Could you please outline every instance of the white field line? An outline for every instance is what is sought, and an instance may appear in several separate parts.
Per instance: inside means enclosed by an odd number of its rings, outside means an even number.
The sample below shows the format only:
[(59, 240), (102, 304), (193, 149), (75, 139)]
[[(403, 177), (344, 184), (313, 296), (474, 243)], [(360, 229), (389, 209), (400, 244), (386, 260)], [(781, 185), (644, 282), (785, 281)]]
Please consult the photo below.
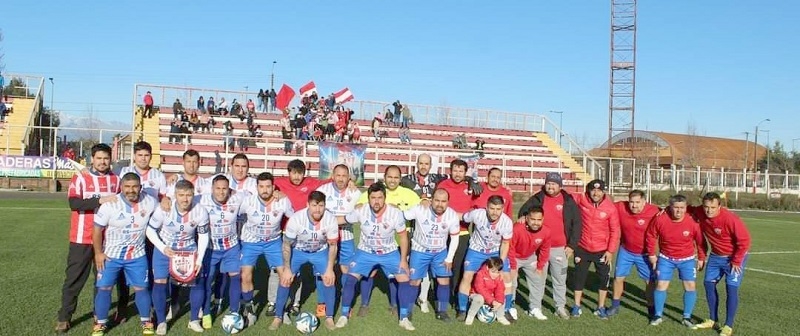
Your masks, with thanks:
[(760, 255), (779, 254), (796, 254), (800, 253), (800, 251), (761, 251), (759, 252), (749, 252), (746, 254), (751, 255)]
[(66, 211), (71, 210), (67, 207), (61, 207), (55, 208), (57, 207), (0, 207), (0, 211), (5, 210), (37, 210), (54, 211), (59, 210)]
[(764, 218), (750, 217), (746, 217), (742, 216), (741, 219), (746, 220), (753, 220), (769, 222), (781, 223), (790, 224), (800, 224), (800, 222), (796, 221), (785, 220), (771, 219)]
[(782, 276), (792, 278), (796, 278), (800, 279), (800, 275), (795, 275), (777, 272), (759, 269), (755, 268), (747, 267), (744, 269), (751, 271), (759, 272), (774, 275)]

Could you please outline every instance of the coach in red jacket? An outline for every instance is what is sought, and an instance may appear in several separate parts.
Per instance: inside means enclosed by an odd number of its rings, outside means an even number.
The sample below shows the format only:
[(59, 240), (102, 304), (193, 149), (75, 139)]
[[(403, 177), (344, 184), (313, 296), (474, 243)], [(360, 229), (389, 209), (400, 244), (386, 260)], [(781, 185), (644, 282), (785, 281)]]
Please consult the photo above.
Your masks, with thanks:
[(576, 195), (576, 200), (581, 212), (582, 228), (581, 237), (574, 256), (575, 272), (573, 284), (574, 296), (574, 305), (570, 314), (575, 317), (581, 315), (581, 299), (590, 263), (594, 264), (599, 279), (598, 296), (598, 309), (595, 314), (602, 319), (607, 318), (605, 303), (609, 284), (611, 260), (619, 245), (620, 235), (620, 228), (618, 212), (612, 200), (605, 193), (606, 185), (604, 181), (596, 179), (588, 183), (584, 194)]

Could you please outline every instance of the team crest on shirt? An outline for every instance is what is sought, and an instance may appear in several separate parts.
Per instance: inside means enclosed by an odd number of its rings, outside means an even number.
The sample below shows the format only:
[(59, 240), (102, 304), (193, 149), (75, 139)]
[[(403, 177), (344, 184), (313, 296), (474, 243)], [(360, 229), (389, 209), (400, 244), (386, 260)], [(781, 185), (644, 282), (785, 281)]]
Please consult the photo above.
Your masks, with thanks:
[(468, 189), (464, 189), (463, 191), (465, 195), (469, 195), (470, 194), (470, 190), (467, 188)]
[(347, 198), (346, 196), (346, 201), (348, 202), (352, 202), (351, 201), (352, 198), (348, 196)]
[(599, 214), (600, 218), (605, 218), (609, 215), (605, 212), (602, 212), (602, 210)]
[(139, 213), (140, 217), (145, 217), (146, 213), (146, 211), (145, 210), (141, 210)]
[(534, 239), (536, 240), (534, 241), (536, 245), (538, 245), (542, 243), (542, 239), (540, 238), (536, 238), (538, 239)]
[(684, 237), (688, 237), (690, 233), (689, 231), (683, 231), (682, 233)]
[(302, 193), (306, 193), (308, 190), (308, 188), (304, 186), (305, 187), (301, 187), (300, 190)]
[(714, 228), (714, 233), (718, 235), (721, 235), (722, 231), (720, 228)]
[(563, 205), (559, 204), (560, 205), (556, 205), (556, 210), (558, 211), (562, 211), (563, 209)]
[(148, 183), (150, 187), (154, 187), (155, 186), (155, 182), (153, 181), (149, 181)]
[(638, 226), (639, 224), (640, 226), (645, 224), (645, 220), (643, 219), (638, 219), (637, 222)]
[(277, 211), (273, 211), (272, 214), (273, 217), (277, 217), (278, 216), (278, 212)]

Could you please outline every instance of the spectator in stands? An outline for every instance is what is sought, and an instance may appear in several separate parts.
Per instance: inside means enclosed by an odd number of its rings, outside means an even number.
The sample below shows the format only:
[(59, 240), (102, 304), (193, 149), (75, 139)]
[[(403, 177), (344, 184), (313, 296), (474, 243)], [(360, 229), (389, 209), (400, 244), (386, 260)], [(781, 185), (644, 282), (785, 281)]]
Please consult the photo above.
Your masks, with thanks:
[(231, 150), (229, 151), (234, 151), (235, 149), (235, 140), (233, 135), (234, 129), (233, 125), (230, 121), (226, 121), (223, 125), (224, 132), (223, 133), (223, 138), (225, 146)]
[(393, 125), (393, 114), (391, 110), (389, 109), (387, 109), (383, 119), (388, 127)]
[(373, 136), (375, 137), (376, 141), (381, 141), (381, 128), (382, 120), (377, 116), (373, 119), (372, 124), (372, 128)]
[(191, 125), (188, 118), (185, 114), (181, 115), (185, 118), (185, 120), (181, 122), (180, 131), (181, 134), (183, 134), (187, 141), (187, 144), (191, 144), (191, 136), (192, 132), (190, 126)]
[(243, 131), (240, 135), (238, 139), (239, 149), (240, 147), (240, 152), (246, 152), (248, 149), (249, 138), (249, 134), (247, 131)]
[(274, 111), (276, 108), (276, 99), (277, 95), (274, 89), (274, 88), (270, 90), (269, 95), (269, 101), (271, 109), (271, 111)]
[(233, 99), (231, 106), (230, 113), (233, 117), (233, 115), (237, 115), (241, 118), (239, 119), (242, 120), (246, 117), (243, 106), (236, 100), (238, 99)]
[(184, 109), (179, 99), (176, 99), (176, 100), (173, 104), (172, 108), (174, 117), (177, 118), (179, 114), (183, 114), (184, 113)]
[(413, 119), (409, 106), (406, 104), (407, 105), (403, 105), (401, 110), (402, 116), (402, 126), (406, 128), (410, 127), (409, 126), (409, 122)]
[(410, 131), (408, 127), (406, 126), (402, 126), (399, 130), (399, 137), (401, 144), (410, 144), (411, 142), (410, 135)]
[(394, 112), (393, 123), (398, 126), (401, 122), (401, 117), (402, 109), (403, 105), (401, 104), (399, 100), (398, 100), (392, 104), (394, 108)]
[(252, 99), (248, 99), (247, 103), (246, 104), (246, 108), (248, 113), (255, 113), (255, 105)]
[(255, 128), (255, 137), (258, 138), (262, 138), (263, 136), (263, 132), (260, 125), (257, 125)]
[(181, 130), (180, 128), (181, 122), (179, 118), (174, 118), (170, 125), (170, 133), (168, 139), (168, 143), (171, 144), (176, 143), (180, 143), (180, 136)]
[(282, 131), (284, 130), (291, 131), (292, 128), (288, 113), (284, 112), (279, 122)]
[(200, 96), (197, 101), (196, 104), (197, 110), (202, 112), (205, 113), (205, 102), (203, 96)]
[(292, 129), (282, 128), (282, 137), (285, 141), (284, 142), (284, 154), (290, 154), (292, 149), (293, 141), (293, 132), (290, 130)]
[(62, 157), (69, 159), (74, 161), (76, 157), (76, 154), (74, 150), (71, 145), (67, 144), (65, 149), (63, 153), (62, 152)]
[(147, 91), (143, 99), (145, 109), (144, 110), (143, 116), (145, 116), (148, 118), (152, 118), (154, 101), (150, 91)]
[(204, 133), (206, 133), (211, 127), (209, 126), (210, 120), (209, 115), (206, 113), (202, 113), (199, 117), (199, 122), (200, 130)]
[(214, 152), (215, 156), (215, 170), (214, 174), (220, 174), (222, 171), (222, 158), (219, 152), (219, 150), (215, 150)]
[(209, 97), (206, 103), (206, 108), (209, 114), (214, 114), (216, 105), (214, 101), (213, 97)]
[(477, 139), (475, 149), (481, 151), (485, 150), (484, 149), (485, 141), (481, 139)]
[(197, 114), (197, 112), (193, 111), (189, 119), (189, 125), (190, 125), (193, 132), (198, 132), (201, 126), (201, 123), (199, 118)]
[(220, 97), (220, 102), (217, 107), (217, 113), (223, 115), (223, 116), (227, 116), (229, 112), (228, 108), (228, 104), (223, 96), (221, 99)]
[(453, 148), (458, 149), (466, 149), (467, 147), (467, 142), (466, 137), (464, 133), (462, 133), (455, 136), (453, 142)]
[(327, 106), (329, 109), (333, 109), (335, 105), (335, 96), (332, 92), (328, 97), (326, 101)]
[(7, 116), (7, 108), (5, 102), (4, 103), (1, 99), (0, 102), (0, 122), (5, 122), (6, 114)]
[(351, 120), (351, 125), (353, 125), (352, 132), (350, 136), (350, 142), (353, 143), (358, 144), (360, 143), (360, 139), (361, 133), (359, 125), (354, 119), (352, 122)]

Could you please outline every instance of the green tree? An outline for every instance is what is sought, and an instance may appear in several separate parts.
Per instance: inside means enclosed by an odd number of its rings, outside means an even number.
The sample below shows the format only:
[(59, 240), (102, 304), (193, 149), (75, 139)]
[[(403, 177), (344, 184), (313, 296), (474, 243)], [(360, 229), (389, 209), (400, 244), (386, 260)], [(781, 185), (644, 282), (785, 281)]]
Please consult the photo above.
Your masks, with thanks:
[(13, 77), (8, 83), (2, 90), (2, 94), (13, 97), (25, 97), (32, 98), (33, 96), (30, 91), (25, 82), (20, 78)]
[(768, 166), (771, 173), (782, 173), (788, 171), (791, 173), (798, 172), (795, 168), (796, 161), (792, 159), (792, 155), (786, 152), (780, 141), (776, 141), (772, 147), (768, 148), (768, 153), (758, 160), (758, 169), (761, 171), (765, 171)]

